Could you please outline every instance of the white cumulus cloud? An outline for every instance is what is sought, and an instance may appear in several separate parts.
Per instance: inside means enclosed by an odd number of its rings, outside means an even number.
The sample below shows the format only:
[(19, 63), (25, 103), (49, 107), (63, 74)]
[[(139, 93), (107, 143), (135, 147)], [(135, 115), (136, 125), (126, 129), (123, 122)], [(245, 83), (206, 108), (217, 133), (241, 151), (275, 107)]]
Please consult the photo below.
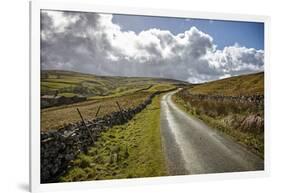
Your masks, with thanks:
[(192, 82), (200, 82), (218, 79), (241, 74), (262, 71), (264, 63), (264, 51), (244, 47), (237, 44), (226, 47), (221, 50), (217, 49), (212, 37), (196, 28), (192, 27), (181, 33), (176, 35), (167, 30), (162, 30), (154, 28), (136, 33), (133, 31), (123, 31), (119, 25), (112, 22), (113, 15), (109, 14), (102, 14), (71, 12), (49, 11), (41, 11), (41, 65), (43, 69), (56, 69), (73, 70), (83, 72), (105, 75), (132, 76), (160, 77), (184, 80)]

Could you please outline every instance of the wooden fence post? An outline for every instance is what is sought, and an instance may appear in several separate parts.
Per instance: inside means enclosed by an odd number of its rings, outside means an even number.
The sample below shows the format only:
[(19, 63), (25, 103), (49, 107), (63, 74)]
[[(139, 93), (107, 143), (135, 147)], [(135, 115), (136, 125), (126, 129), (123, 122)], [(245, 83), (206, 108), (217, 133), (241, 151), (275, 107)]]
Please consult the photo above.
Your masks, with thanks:
[(95, 117), (97, 117), (101, 107), (101, 106), (100, 104), (96, 113)]
[(83, 118), (81, 113), (77, 107), (77, 110), (81, 119), (84, 126), (87, 130), (91, 138), (93, 143), (95, 142), (90, 130), (87, 126)]
[(119, 104), (117, 100), (116, 103), (118, 107), (120, 112), (123, 119), (124, 121), (125, 119), (125, 117), (124, 117), (122, 109)]

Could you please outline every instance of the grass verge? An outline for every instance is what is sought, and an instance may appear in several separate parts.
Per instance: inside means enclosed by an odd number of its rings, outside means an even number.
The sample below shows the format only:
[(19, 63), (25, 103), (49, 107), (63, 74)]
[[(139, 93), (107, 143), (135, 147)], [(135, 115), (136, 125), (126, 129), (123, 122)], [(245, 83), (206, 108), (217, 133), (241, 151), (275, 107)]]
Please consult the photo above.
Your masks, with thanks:
[(164, 155), (161, 144), (160, 123), (160, 96), (156, 96), (153, 100), (151, 104), (140, 113), (135, 116), (131, 121), (124, 125), (116, 126), (102, 133), (100, 137), (94, 146), (90, 147), (87, 153), (80, 154), (73, 162), (73, 166), (65, 175), (60, 178), (61, 182), (66, 182), (92, 180), (117, 179), (128, 178), (163, 176), (167, 174)]
[(172, 100), (176, 103), (178, 107), (187, 113), (200, 119), (213, 128), (232, 137), (234, 140), (243, 145), (248, 149), (262, 158), (264, 158), (264, 137), (263, 133), (258, 133), (247, 131), (242, 131), (236, 128), (233, 124), (234, 123), (229, 124), (229, 119), (233, 119), (232, 123), (233, 122), (239, 122), (236, 120), (240, 119), (244, 119), (242, 118), (246, 115), (237, 114), (233, 114), (225, 116), (217, 116), (213, 117), (209, 116), (205, 113), (200, 112), (200, 111), (196, 106), (192, 106), (188, 101), (185, 101), (176, 94), (172, 96)]

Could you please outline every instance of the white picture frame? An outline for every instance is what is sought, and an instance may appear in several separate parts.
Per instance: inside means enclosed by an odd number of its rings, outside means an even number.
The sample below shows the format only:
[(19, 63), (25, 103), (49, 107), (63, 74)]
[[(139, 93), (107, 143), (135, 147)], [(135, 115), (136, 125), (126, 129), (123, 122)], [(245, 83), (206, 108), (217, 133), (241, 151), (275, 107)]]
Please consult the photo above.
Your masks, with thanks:
[[(212, 13), (182, 10), (174, 10), (152, 9), (128, 7), (104, 6), (92, 4), (85, 4), (77, 2), (65, 3), (37, 1), (32, 1), (30, 4), (30, 190), (33, 192), (45, 191), (82, 189), (108, 187), (130, 186), (155, 184), (178, 183), (196, 181), (231, 179), (252, 178), (268, 176), (270, 167), (269, 137), (270, 133), (270, 124), (267, 120), (270, 115), (269, 109), (270, 87), (269, 70), (270, 72), (269, 49), (269, 40), (270, 18), (266, 16), (233, 14), (225, 13)], [(203, 19), (220, 20), (242, 21), (257, 22), (263, 22), (265, 35), (264, 39), (265, 43), (264, 53), (265, 91), (265, 156), (264, 154), (265, 162), (264, 171), (258, 171), (230, 173), (208, 174), (200, 175), (159, 177), (147, 178), (128, 179), (104, 181), (94, 181), (80, 182), (64, 183), (40, 184), (40, 9), (91, 12), (136, 15), (159, 16)]]

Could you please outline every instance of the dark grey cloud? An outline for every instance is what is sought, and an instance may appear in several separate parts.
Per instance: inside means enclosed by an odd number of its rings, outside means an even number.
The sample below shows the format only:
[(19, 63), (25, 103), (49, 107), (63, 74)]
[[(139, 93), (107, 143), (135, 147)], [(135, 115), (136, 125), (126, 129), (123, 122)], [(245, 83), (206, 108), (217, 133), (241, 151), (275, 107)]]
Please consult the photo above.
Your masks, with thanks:
[(48, 11), (41, 11), (41, 65), (43, 69), (55, 69), (72, 70), (103, 75), (136, 76), (145, 76), (170, 78), (198, 82), (212, 80), (239, 74), (259, 71), (263, 70), (264, 61), (264, 54), (262, 50), (258, 50), (251, 48), (247, 48), (236, 45), (226, 47), (222, 50), (217, 50), (212, 37), (194, 27), (178, 35), (174, 35), (169, 31), (154, 29), (143, 31), (137, 34), (131, 31), (122, 31), (119, 25), (112, 23), (112, 15), (108, 14), (103, 14), (72, 12)]

